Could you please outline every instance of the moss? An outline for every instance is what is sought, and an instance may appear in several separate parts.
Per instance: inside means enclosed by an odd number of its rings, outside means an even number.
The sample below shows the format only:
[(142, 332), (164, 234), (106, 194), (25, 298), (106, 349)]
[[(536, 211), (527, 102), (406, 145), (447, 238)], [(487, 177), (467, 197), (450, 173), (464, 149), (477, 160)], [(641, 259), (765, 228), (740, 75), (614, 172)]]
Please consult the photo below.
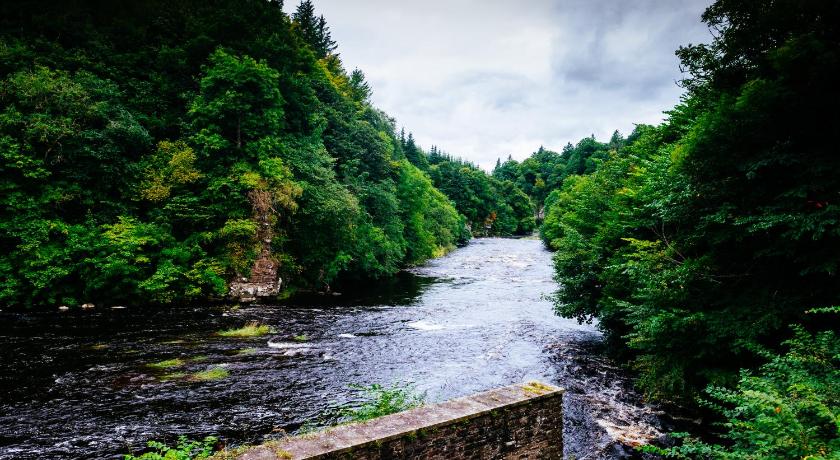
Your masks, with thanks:
[(197, 381), (211, 381), (223, 379), (229, 376), (230, 372), (226, 369), (218, 366), (203, 371), (194, 373), (190, 376), (190, 380)]
[(236, 460), (245, 453), (255, 447), (251, 445), (244, 445), (239, 447), (231, 448), (225, 448), (208, 458), (208, 460)]
[(246, 338), (263, 336), (272, 332), (271, 328), (267, 325), (261, 324), (255, 321), (246, 324), (245, 326), (238, 328), (224, 330), (217, 332), (217, 335), (224, 337), (237, 338)]
[(206, 361), (209, 357), (205, 355), (200, 355), (190, 358), (190, 361), (193, 362), (201, 362)]
[(157, 369), (166, 369), (183, 366), (185, 362), (179, 358), (172, 358), (174, 359), (165, 360), (153, 363), (148, 364), (145, 366)]
[(257, 350), (256, 348), (243, 348), (245, 349), (240, 349), (235, 351), (234, 354), (237, 355), (241, 356), (254, 354), (258, 351)]
[(550, 392), (553, 388), (542, 383), (537, 381), (531, 381), (526, 384), (522, 387), (525, 392), (531, 394), (537, 395), (541, 395)]
[(292, 340), (293, 340), (296, 342), (305, 342), (309, 341), (308, 335), (302, 334), (300, 335), (293, 336)]
[(286, 459), (290, 460), (293, 459), (293, 455), (289, 452), (282, 449), (276, 448), (277, 449), (273, 449), (274, 454), (279, 458), (282, 459)]
[(282, 459), (289, 460), (293, 459), (293, 455), (289, 452), (280, 448), (279, 445), (279, 441), (273, 440), (264, 443), (258, 446), (249, 445), (245, 445), (234, 448), (226, 448), (216, 453), (207, 460), (237, 460), (244, 454), (249, 451), (256, 448), (265, 448), (271, 450), (277, 459)]
[(90, 347), (90, 349), (95, 350), (103, 350), (109, 348), (109, 346), (108, 344), (100, 343), (99, 344), (95, 344)]
[(162, 376), (160, 378), (161, 381), (165, 381), (180, 380), (185, 378), (189, 374), (187, 374), (183, 372), (175, 372), (173, 373), (169, 373)]

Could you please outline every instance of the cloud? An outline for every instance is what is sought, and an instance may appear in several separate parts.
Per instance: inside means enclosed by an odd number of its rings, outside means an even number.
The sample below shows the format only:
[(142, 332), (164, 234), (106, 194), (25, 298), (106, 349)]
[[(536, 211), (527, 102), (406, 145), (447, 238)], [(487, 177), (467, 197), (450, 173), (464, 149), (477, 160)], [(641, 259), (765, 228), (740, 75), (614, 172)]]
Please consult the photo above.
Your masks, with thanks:
[(656, 123), (663, 119), (662, 112), (676, 104), (682, 91), (675, 83), (681, 77), (674, 51), (679, 45), (709, 41), (709, 33), (699, 18), (710, 0), (536, 0), (521, 2), (497, 0), (353, 1), (339, 0), (315, 0), (316, 9), (326, 17), (346, 68), (361, 67), (373, 87), (373, 102), (407, 128), (425, 148), (433, 144), (490, 169), (498, 157), (524, 158), (541, 145), (554, 149), (592, 134), (604, 140), (616, 129), (628, 133), (635, 123)]

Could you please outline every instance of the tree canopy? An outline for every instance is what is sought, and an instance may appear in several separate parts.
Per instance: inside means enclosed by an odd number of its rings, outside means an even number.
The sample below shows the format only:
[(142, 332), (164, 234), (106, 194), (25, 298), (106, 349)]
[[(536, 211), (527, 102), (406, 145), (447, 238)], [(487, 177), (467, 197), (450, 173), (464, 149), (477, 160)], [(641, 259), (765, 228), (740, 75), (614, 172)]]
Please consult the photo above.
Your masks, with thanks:
[[(248, 275), (265, 243), (290, 285), (321, 289), (338, 279), (389, 276), (401, 268), (439, 255), (470, 238), (464, 207), (459, 207), (453, 190), (441, 190), (426, 154), (411, 136), (397, 135), (395, 121), (370, 104), (371, 88), (361, 70), (345, 71), (326, 22), (309, 0), (302, 1), (291, 16), (282, 12), (282, 3), (257, 0), (221, 2), (144, 0), (131, 2), (13, 2), (0, 5), (0, 187), (3, 191), (0, 209), (0, 303), (12, 306), (78, 305), (83, 302), (121, 303), (144, 302), (170, 303), (225, 296), (229, 281)], [(530, 212), (530, 204), (519, 195), (515, 210), (498, 195), (471, 197), (486, 213), (469, 217), (483, 221), (492, 213), (519, 213), (509, 219), (518, 222)], [(271, 233), (262, 232), (256, 210), (268, 210)], [(488, 233), (509, 234), (523, 229), (508, 223)], [(473, 168), (478, 181), (490, 182), (489, 176)]]

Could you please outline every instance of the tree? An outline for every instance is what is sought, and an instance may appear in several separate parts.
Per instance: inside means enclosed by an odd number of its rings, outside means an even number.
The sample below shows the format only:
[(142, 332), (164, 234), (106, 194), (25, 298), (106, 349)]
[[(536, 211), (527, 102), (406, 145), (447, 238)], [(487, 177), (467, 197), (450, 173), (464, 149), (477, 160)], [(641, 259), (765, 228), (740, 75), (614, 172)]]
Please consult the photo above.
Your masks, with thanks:
[(337, 47), (336, 42), (332, 40), (329, 28), (323, 15), (316, 17), (314, 5), (310, 0), (302, 0), (293, 14), (292, 18), (302, 39), (309, 45), (318, 58), (323, 58), (333, 53)]
[(368, 102), (371, 95), (372, 91), (368, 83), (366, 82), (364, 73), (358, 68), (351, 71), (350, 80), (352, 98), (358, 102)]

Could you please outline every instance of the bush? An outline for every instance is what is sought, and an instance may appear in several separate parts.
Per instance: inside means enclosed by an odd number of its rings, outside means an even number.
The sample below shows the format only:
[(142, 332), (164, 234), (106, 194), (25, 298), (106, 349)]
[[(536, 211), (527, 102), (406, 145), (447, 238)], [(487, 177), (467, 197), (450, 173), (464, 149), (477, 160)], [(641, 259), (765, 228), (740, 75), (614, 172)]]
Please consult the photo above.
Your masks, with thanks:
[(425, 394), (417, 393), (413, 385), (407, 385), (395, 384), (389, 387), (384, 387), (378, 384), (367, 386), (351, 386), (362, 394), (365, 401), (361, 406), (344, 410), (341, 414), (347, 422), (361, 422), (407, 410), (424, 405)]
[(131, 454), (126, 454), (123, 460), (196, 460), (209, 458), (213, 452), (218, 439), (217, 437), (209, 436), (200, 441), (189, 440), (186, 436), (179, 436), (176, 447), (170, 447), (159, 441), (148, 441), (147, 445), (155, 451), (145, 453), (139, 456), (135, 456)]
[(770, 459), (840, 459), (840, 340), (835, 332), (827, 331), (812, 335), (800, 327), (794, 327), (794, 337), (784, 343), (791, 349), (784, 356), (762, 353), (771, 360), (755, 375), (743, 370), (736, 389), (711, 386), (706, 390), (712, 399), (703, 403), (722, 414), (726, 420), (723, 424), (725, 445), (711, 444), (689, 437), (684, 432), (676, 436), (686, 439), (682, 446), (666, 449), (646, 447), (641, 450), (677, 458), (740, 459), (747, 460)]

